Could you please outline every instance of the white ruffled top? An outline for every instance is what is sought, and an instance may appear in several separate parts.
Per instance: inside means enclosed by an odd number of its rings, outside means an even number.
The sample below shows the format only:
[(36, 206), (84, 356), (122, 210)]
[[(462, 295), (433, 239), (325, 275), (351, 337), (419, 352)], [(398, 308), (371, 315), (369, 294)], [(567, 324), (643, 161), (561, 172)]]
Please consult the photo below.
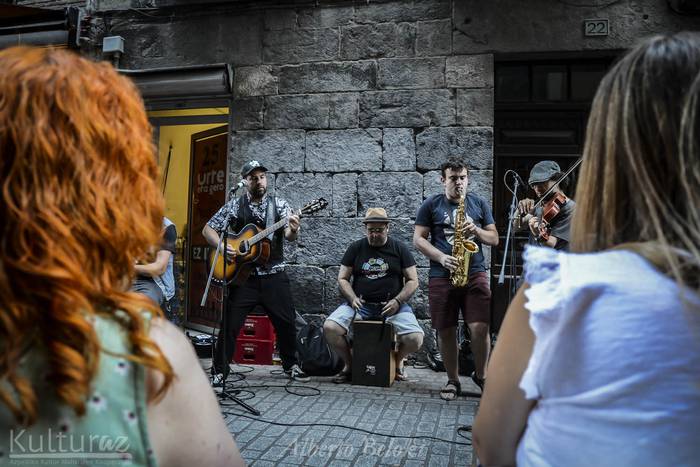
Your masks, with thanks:
[(528, 399), (538, 400), (518, 447), (517, 462), (519, 466), (700, 466), (700, 297), (690, 292), (683, 293), (674, 280), (660, 273), (641, 257), (631, 252), (619, 250), (590, 254), (569, 254), (546, 248), (530, 248), (525, 251), (526, 280), (531, 286), (525, 293), (535, 342), (531, 358), (519, 384)]

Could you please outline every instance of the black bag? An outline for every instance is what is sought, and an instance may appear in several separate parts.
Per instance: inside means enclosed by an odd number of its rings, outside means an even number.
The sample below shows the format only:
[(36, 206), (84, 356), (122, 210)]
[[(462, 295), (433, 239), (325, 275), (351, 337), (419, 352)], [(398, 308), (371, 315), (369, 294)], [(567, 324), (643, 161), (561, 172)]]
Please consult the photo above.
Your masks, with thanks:
[(474, 356), (471, 350), (470, 339), (467, 335), (462, 341), (459, 346), (458, 363), (458, 370), (460, 375), (464, 375), (468, 376), (472, 374), (476, 367), (475, 364)]
[(297, 334), (296, 343), (297, 354), (299, 365), (303, 371), (309, 375), (316, 376), (331, 376), (339, 373), (343, 366), (343, 362), (333, 351), (328, 344), (324, 336), (322, 328), (312, 323), (307, 323), (300, 328)]

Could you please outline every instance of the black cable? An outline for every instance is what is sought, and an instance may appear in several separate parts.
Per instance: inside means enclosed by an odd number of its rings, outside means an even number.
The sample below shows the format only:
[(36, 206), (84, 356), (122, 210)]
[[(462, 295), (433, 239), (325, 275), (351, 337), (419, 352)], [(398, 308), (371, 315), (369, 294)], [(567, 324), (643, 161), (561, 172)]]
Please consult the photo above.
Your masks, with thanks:
[(560, 3), (568, 6), (577, 7), (600, 8), (605, 8), (613, 5), (620, 2), (622, 0), (613, 0), (606, 3), (594, 4), (580, 4), (563, 0), (556, 0)]
[(457, 429), (457, 435), (461, 437), (470, 441), (470, 445), (471, 443), (471, 437), (468, 437), (464, 434), (467, 433), (471, 434), (472, 430), (472, 426), (470, 425), (462, 425), (464, 426), (459, 426)]
[(301, 426), (311, 427), (316, 426), (321, 426), (337, 428), (342, 428), (350, 430), (362, 432), (367, 434), (399, 439), (423, 439), (463, 446), (471, 446), (471, 443), (464, 443), (456, 441), (447, 440), (431, 436), (417, 436), (397, 435), (373, 432), (372, 431), (359, 428), (336, 424), (322, 423), (285, 423), (262, 419), (241, 413), (237, 412), (223, 411), (223, 413), (227, 415), (238, 416), (273, 425), (290, 427)]

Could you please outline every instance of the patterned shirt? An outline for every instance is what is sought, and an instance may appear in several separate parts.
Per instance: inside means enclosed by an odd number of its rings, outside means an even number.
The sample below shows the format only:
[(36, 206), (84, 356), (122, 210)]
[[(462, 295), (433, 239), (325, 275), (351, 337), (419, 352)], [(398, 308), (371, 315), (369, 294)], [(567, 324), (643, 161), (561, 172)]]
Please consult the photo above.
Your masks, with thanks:
[[(218, 210), (206, 224), (220, 234), (226, 224), (228, 219), (230, 219), (229, 228), (229, 233), (236, 233), (230, 228), (235, 224), (238, 217), (240, 196), (231, 199)], [(267, 215), (267, 206), (270, 195), (266, 193), (259, 202), (254, 203), (251, 198), (250, 193), (246, 190), (244, 197), (254, 217), (265, 224)], [(273, 274), (283, 271), (285, 267), (284, 260), (282, 262), (274, 264), (268, 264), (261, 266), (256, 266), (254, 274), (261, 275)], [(294, 213), (286, 199), (274, 197), (275, 203), (276, 213), (279, 218), (288, 217)]]

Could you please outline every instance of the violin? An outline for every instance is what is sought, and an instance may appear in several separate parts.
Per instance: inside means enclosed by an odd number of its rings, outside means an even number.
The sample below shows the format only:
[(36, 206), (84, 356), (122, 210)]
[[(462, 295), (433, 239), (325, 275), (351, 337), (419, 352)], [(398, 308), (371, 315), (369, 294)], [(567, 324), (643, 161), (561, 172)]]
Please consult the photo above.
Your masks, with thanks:
[(561, 210), (568, 199), (564, 194), (558, 192), (553, 195), (550, 200), (543, 205), (543, 210), (541, 219), (538, 225), (539, 233), (538, 241), (546, 241), (549, 239), (551, 232), (551, 223)]

